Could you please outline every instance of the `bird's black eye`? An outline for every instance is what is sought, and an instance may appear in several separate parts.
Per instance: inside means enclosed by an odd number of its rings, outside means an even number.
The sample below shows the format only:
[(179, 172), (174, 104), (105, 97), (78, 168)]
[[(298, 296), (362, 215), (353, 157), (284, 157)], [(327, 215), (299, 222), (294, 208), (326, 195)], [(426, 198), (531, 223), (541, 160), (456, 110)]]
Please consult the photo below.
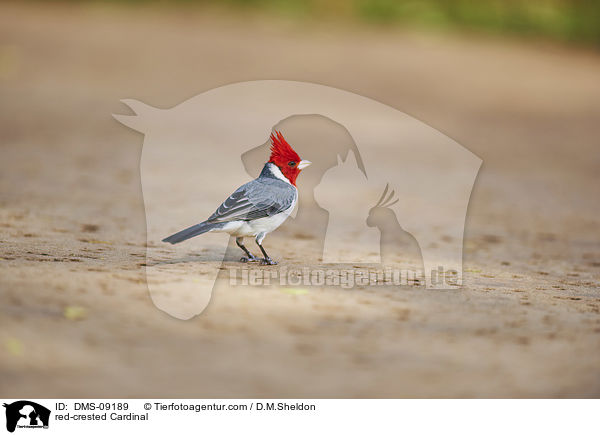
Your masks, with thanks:
[(294, 161), (290, 161), (289, 163), (288, 161), (288, 165), (291, 167), (295, 166), (296, 164), (296, 162)]

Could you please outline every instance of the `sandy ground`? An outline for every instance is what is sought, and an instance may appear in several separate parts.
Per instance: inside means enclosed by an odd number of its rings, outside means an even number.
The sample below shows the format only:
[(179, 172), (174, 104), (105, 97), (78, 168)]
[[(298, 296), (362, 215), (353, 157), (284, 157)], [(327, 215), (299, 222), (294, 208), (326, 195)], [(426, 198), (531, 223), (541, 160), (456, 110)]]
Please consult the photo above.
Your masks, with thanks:
[[(279, 21), (217, 13), (122, 10), (105, 7), (24, 6), (2, 3), (0, 14), (0, 396), (11, 397), (596, 397), (600, 396), (600, 59), (596, 53), (517, 41), (501, 42), (470, 37), (431, 36)], [(128, 113), (118, 100), (129, 97), (167, 108), (207, 89), (233, 82), (267, 78), (308, 81), (342, 88), (380, 100), (422, 120), (458, 141), (484, 160), (471, 200), (465, 239), (465, 286), (456, 291), (427, 291), (420, 288), (309, 288), (307, 292), (286, 292), (276, 287), (234, 288), (216, 292), (205, 314), (190, 321), (177, 321), (154, 308), (144, 281), (145, 222), (139, 175), (142, 136), (113, 121), (110, 113)], [(272, 254), (285, 264), (304, 265), (315, 261), (302, 248), (306, 242), (284, 228), (270, 240)]]

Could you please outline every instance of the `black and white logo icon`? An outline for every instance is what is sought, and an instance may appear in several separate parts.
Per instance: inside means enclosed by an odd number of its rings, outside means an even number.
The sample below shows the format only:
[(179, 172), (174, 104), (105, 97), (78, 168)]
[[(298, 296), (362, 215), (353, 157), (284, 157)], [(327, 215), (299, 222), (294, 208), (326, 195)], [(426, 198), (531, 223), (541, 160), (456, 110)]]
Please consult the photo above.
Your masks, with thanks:
[(39, 428), (48, 428), (50, 415), (51, 411), (45, 407), (31, 401), (22, 400), (7, 404), (2, 404), (6, 409), (6, 428), (8, 432), (14, 432), (16, 428), (22, 429)]

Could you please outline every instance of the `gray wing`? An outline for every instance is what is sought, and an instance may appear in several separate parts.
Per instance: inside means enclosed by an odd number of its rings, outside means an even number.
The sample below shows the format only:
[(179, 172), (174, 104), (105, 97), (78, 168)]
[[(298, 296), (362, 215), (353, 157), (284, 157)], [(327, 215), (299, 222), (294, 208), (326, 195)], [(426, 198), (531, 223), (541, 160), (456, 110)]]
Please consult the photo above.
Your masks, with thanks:
[(240, 187), (223, 202), (219, 207), (206, 221), (211, 223), (224, 222), (229, 222), (239, 220), (252, 220), (264, 217), (275, 215), (291, 207), (296, 199), (297, 195), (296, 189), (291, 185), (280, 180), (266, 179), (268, 180), (260, 180), (256, 179)]

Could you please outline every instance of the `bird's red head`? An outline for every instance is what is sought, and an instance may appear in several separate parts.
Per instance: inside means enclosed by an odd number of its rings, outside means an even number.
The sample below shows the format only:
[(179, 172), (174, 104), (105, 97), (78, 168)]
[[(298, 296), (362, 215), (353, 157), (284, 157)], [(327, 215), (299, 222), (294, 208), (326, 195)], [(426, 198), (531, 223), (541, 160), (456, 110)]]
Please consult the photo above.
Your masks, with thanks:
[(269, 162), (278, 166), (284, 176), (289, 180), (292, 185), (296, 186), (296, 179), (302, 169), (310, 164), (310, 162), (305, 160), (301, 160), (297, 153), (292, 148), (279, 131), (275, 131), (270, 135), (271, 145), (271, 154)]

